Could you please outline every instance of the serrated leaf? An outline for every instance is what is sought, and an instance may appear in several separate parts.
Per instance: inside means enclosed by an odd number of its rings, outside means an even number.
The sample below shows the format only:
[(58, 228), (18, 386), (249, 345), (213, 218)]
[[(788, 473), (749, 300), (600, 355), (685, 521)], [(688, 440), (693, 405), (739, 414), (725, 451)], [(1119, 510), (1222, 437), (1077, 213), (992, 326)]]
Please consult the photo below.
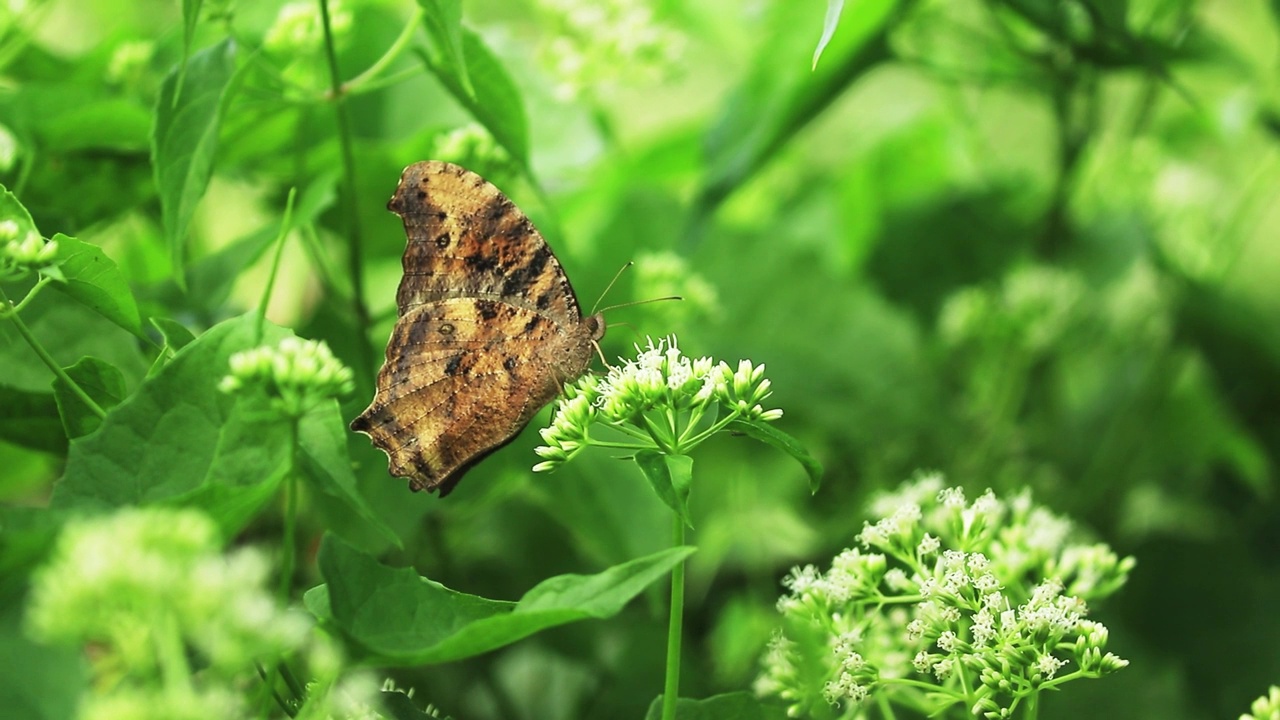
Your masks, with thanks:
[[(767, 704), (750, 692), (741, 691), (719, 695), (700, 700), (681, 698), (677, 700), (675, 717), (679, 720), (784, 720), (788, 717), (784, 708)], [(662, 708), (662, 696), (658, 696), (649, 707), (645, 720), (660, 720)]]
[(52, 238), (58, 243), (58, 258), (63, 281), (54, 283), (53, 287), (73, 298), (133, 334), (145, 338), (136, 302), (125, 278), (115, 263), (96, 246), (59, 233)]
[(521, 166), (527, 168), (529, 164), (528, 125), (524, 105), (520, 91), (498, 59), (475, 32), (461, 28), (464, 63), (472, 91), (468, 91), (457, 65), (447, 65), (441, 60), (427, 60), (427, 67), (450, 93), (494, 138)]
[[(67, 376), (74, 382), (103, 410), (109, 410), (119, 404), (127, 394), (125, 379), (118, 369), (109, 363), (96, 358), (86, 356), (70, 367), (65, 369)], [(102, 420), (61, 377), (54, 379), (53, 388), (59, 414), (68, 438), (77, 438), (91, 433), (101, 425)]]
[(687, 507), (687, 502), (692, 480), (692, 458), (682, 455), (671, 455), (649, 450), (636, 452), (635, 461), (662, 501), (675, 512), (687, 526), (692, 527)]
[[(257, 336), (258, 321), (250, 314), (219, 323), (178, 352), (172, 360), (115, 408), (94, 434), (73, 441), (63, 478), (54, 486), (51, 507), (95, 510), (158, 503), (184, 503), (211, 493), (222, 506), (236, 509), (271, 496), (263, 486), (278, 482), (287, 466), (289, 449), (287, 426), (266, 409), (219, 391), (218, 382), (227, 372), (231, 354), (284, 338), (289, 331), (266, 323), (263, 337)], [(225, 530), (235, 530), (246, 515), (241, 508), (234, 514), (216, 518)]]
[(440, 57), (441, 64), (450, 68), (457, 79), (461, 90), (468, 96), (474, 98), (475, 90), (471, 84), (464, 47), (461, 4), (461, 0), (417, 0), (424, 11), (424, 23)]
[(766, 422), (733, 421), (727, 427), (730, 431), (739, 432), (781, 450), (797, 460), (804, 468), (809, 477), (811, 493), (816, 493), (820, 487), (824, 470), (820, 462), (810, 454), (806, 448), (795, 438)]
[(548, 579), (528, 592), (518, 603), (487, 599), (454, 591), (418, 575), (412, 569), (387, 567), (329, 534), (320, 547), (319, 566), (327, 584), (313, 589), (304, 596), (307, 607), (319, 618), (335, 626), (379, 663), (404, 666), (446, 662), (481, 654), (515, 642), (547, 628), (586, 619), (612, 617), (653, 582), (660, 580), (695, 549), (688, 547), (672, 548), (624, 563), (594, 575), (564, 575)]
[(816, 69), (821, 56), (831, 39), (839, 23), (845, 0), (829, 0), (824, 20), (823, 32), (813, 54), (811, 69)]
[(155, 123), (152, 140), (152, 160), (161, 203), (164, 233), (178, 278), (183, 278), (185, 238), (189, 224), (197, 204), (206, 191), (212, 172), (223, 111), (235, 73), (235, 43), (227, 40), (193, 55), (185, 66), (173, 69), (164, 80), (157, 102)]

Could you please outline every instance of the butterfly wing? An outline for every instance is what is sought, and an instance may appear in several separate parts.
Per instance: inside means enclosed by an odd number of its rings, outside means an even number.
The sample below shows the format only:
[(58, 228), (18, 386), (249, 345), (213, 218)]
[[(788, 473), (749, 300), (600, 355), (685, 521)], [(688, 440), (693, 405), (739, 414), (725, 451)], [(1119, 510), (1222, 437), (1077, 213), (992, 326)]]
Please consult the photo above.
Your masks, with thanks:
[(581, 321), (581, 311), (566, 275), (544, 239), (525, 215), (500, 190), (474, 173), (453, 164), (427, 160), (407, 167), (387, 207), (402, 218), (408, 240), (403, 259), (404, 275), (397, 293), (397, 306), (402, 316), (418, 305), (447, 298), (467, 297), (502, 301), (539, 312), (564, 325)]
[(471, 466), (511, 440), (558, 391), (563, 383), (582, 373), (591, 359), (592, 347), (536, 312), (498, 301), (468, 298), (455, 298), (418, 305), (397, 322), (388, 345), (385, 363), (377, 377), (377, 392), (371, 406), (351, 423), (352, 429), (366, 434), (388, 455), (390, 473), (409, 478), (412, 490), (439, 490), (444, 497)]

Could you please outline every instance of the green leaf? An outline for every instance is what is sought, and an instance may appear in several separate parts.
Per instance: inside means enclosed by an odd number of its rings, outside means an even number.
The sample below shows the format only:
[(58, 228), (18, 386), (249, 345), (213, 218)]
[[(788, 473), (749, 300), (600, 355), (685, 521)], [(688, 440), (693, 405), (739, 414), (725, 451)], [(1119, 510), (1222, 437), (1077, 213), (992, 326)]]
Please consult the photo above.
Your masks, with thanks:
[(67, 440), (54, 396), (47, 392), (39, 392), (6, 386), (0, 386), (0, 431), (0, 439), (30, 449), (64, 456), (68, 446)]
[[(783, 720), (788, 717), (784, 708), (766, 704), (750, 692), (742, 691), (714, 696), (701, 700), (697, 700), (682, 698), (677, 700), (675, 717), (679, 720)], [(662, 708), (662, 696), (657, 696), (649, 708), (644, 720), (660, 720)]]
[(115, 263), (96, 246), (59, 233), (52, 239), (58, 243), (58, 257), (61, 273), (65, 282), (54, 282), (53, 287), (73, 298), (133, 334), (145, 338), (136, 302), (125, 278)]
[(642, 450), (636, 454), (635, 461), (657, 494), (681, 519), (687, 526), (692, 527), (687, 507), (687, 502), (692, 480), (692, 458), (684, 455), (671, 455), (650, 450)]
[(474, 99), (475, 93), (467, 68), (467, 60), (464, 50), (464, 29), (461, 22), (461, 0), (419, 0), (419, 4), (424, 11), (424, 23), (440, 57), (440, 64), (449, 68), (465, 95)]
[[(118, 369), (109, 363), (93, 357), (86, 356), (65, 370), (67, 374), (102, 410), (109, 410), (119, 404), (127, 394), (125, 379)], [(98, 428), (102, 421), (62, 378), (55, 378), (53, 388), (59, 414), (68, 437), (73, 439), (89, 434)]]
[[(174, 68), (164, 80), (157, 103), (152, 145), (152, 158), (161, 204), (164, 232), (178, 278), (182, 277), (186, 233), (197, 203), (204, 194), (212, 173), (222, 116), (235, 72), (235, 44), (230, 39), (193, 55), (184, 68)], [(180, 79), (185, 71), (185, 85)]]
[(844, 4), (844, 0), (828, 0), (828, 6), (825, 14), (823, 32), (813, 55), (811, 69), (816, 69), (820, 57), (830, 41), (838, 25)]
[(770, 445), (792, 456), (803, 466), (809, 477), (811, 493), (816, 493), (820, 487), (824, 470), (820, 462), (810, 454), (806, 448), (795, 438), (766, 422), (733, 421), (727, 426), (729, 430), (741, 433)]
[[(529, 167), (528, 129), (525, 108), (519, 89), (495, 55), (490, 51), (478, 34), (462, 27), (462, 44), (465, 63), (461, 66), (448, 65), (442, 60), (425, 59), (427, 66), (445, 88), (494, 138), (524, 169)], [(473, 90), (468, 92), (459, 67), (464, 67)]]
[(619, 565), (595, 575), (566, 575), (550, 578), (529, 591), (518, 603), (491, 600), (454, 591), (418, 575), (410, 568), (388, 568), (329, 534), (320, 546), (319, 565), (327, 584), (310, 590), (304, 598), (309, 609), (321, 619), (334, 624), (351, 640), (382, 663), (404, 666), (446, 662), (477, 655), (515, 642), (544, 629), (581, 620), (614, 616), (632, 599), (694, 551), (691, 547), (672, 548)]
[(264, 486), (278, 482), (288, 465), (288, 426), (272, 412), (250, 398), (239, 400), (218, 390), (219, 379), (227, 373), (230, 355), (266, 343), (276, 343), (288, 334), (284, 329), (265, 323), (263, 337), (257, 337), (255, 316), (245, 315), (218, 324), (178, 352), (171, 361), (110, 413), (95, 434), (73, 440), (64, 476), (55, 486), (50, 506), (94, 510), (153, 503), (187, 504), (211, 494), (225, 508), (242, 508), (217, 519), (225, 529), (233, 530), (246, 516), (242, 509), (271, 495)]
[(22, 238), (31, 233), (39, 233), (30, 214), (22, 203), (4, 185), (0, 183), (0, 220), (11, 220), (17, 224), (16, 238)]
[(399, 537), (379, 516), (359, 491), (351, 460), (348, 454), (346, 441), (347, 427), (342, 418), (336, 401), (330, 401), (301, 418), (299, 430), (302, 471), (318, 490), (342, 503), (390, 543), (399, 548), (403, 546)]

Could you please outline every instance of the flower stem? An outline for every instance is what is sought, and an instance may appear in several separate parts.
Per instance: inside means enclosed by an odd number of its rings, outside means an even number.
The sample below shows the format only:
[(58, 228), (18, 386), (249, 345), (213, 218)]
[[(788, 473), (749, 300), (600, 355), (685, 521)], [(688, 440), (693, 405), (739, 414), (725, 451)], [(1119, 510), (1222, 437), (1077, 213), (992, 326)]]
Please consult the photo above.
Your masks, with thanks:
[(343, 167), (346, 206), (345, 213), (348, 223), (348, 267), (351, 275), (352, 305), (356, 329), (362, 342), (356, 343), (359, 365), (356, 378), (372, 378), (374, 374), (374, 359), (368, 339), (371, 322), (363, 291), (363, 267), (362, 236), (358, 203), (353, 135), (331, 27), (329, 0), (318, 0), (324, 34), (326, 58), (329, 66), (331, 87)]
[(290, 599), (295, 562), (296, 548), (296, 526), (298, 482), (299, 427), (299, 418), (292, 418), (290, 428), (289, 460), (284, 481), (284, 505), (281, 573), (279, 592), (281, 605), (287, 606)]
[[(16, 312), (7, 312), (7, 317), (11, 320), (20, 334), (57, 378), (100, 419), (105, 418), (106, 412), (85, 390), (74, 381), (40, 343)], [(0, 305), (7, 309), (13, 307), (4, 292), (0, 289)]]
[[(671, 578), (671, 595), (667, 649), (667, 659), (661, 720), (674, 720), (678, 698), (681, 651), (682, 625), (685, 564), (683, 560), (672, 569)], [(673, 513), (673, 547), (683, 546), (685, 539), (685, 525), (680, 516)]]

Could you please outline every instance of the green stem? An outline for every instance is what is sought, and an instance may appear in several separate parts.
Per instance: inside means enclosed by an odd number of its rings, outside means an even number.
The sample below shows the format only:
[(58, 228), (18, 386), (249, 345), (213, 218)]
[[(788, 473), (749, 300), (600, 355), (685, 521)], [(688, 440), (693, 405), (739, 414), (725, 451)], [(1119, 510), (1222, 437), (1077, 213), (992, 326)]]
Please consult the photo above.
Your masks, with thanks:
[(345, 195), (346, 205), (345, 212), (348, 222), (348, 263), (351, 276), (352, 298), (352, 308), (360, 342), (356, 343), (358, 367), (357, 376), (366, 384), (374, 375), (374, 360), (368, 336), (371, 325), (369, 312), (364, 298), (363, 281), (362, 233), (359, 215), (353, 133), (345, 100), (345, 96), (332, 33), (328, 0), (318, 0), (321, 14), (325, 40), (325, 51), (331, 77), (331, 87), (344, 172)]
[[(671, 598), (668, 633), (666, 670), (661, 720), (674, 720), (679, 690), (679, 682), (684, 592), (684, 562), (682, 559), (671, 571)], [(673, 547), (685, 545), (685, 524), (679, 515), (673, 513)]]
[(16, 307), (12, 305), (5, 293), (0, 288), (0, 306), (11, 309), (5, 313), (12, 322), (20, 334), (57, 378), (63, 382), (98, 418), (103, 419), (106, 415), (106, 411), (94, 401), (92, 397), (71, 378), (59, 364), (38, 341), (16, 312)]
[(289, 451), (289, 459), (285, 477), (281, 576), (279, 591), (281, 605), (288, 605), (291, 594), (296, 552), (296, 525), (298, 484), (299, 424), (298, 418), (292, 418), (290, 426)]

